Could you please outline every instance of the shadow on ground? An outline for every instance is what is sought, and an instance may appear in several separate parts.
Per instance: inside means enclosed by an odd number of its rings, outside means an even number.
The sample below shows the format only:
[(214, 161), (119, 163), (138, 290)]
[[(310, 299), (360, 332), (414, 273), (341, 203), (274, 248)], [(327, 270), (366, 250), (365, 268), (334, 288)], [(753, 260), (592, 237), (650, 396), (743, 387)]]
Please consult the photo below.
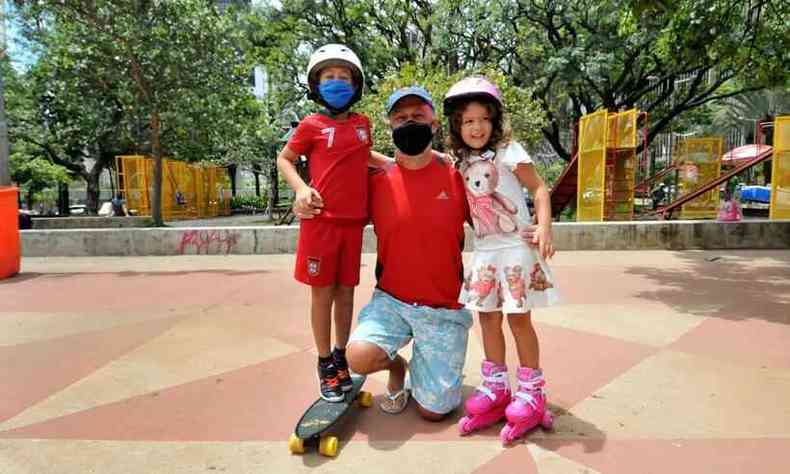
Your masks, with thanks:
[[(364, 411), (355, 409), (331, 431), (339, 440), (338, 456), (342, 456), (343, 447), (357, 434), (365, 435), (372, 450), (396, 451), (409, 441), (418, 440), (436, 443), (439, 450), (442, 442), (499, 442), (499, 433), (505, 421), (464, 437), (459, 436), (457, 429), (458, 420), (463, 416), (463, 408), (457, 409), (447, 418), (439, 422), (429, 422), (424, 420), (416, 413), (415, 402), (411, 400), (407, 409), (399, 415), (384, 414), (377, 408), (383, 396), (376, 396), (372, 407)], [(602, 450), (606, 442), (606, 435), (590, 422), (579, 418), (565, 408), (550, 403), (550, 408), (555, 416), (555, 426), (551, 431), (538, 428), (508, 448), (515, 449), (528, 443), (544, 444), (550, 442), (551, 449), (555, 450), (565, 446), (580, 445), (585, 452), (596, 452)], [(308, 454), (302, 459), (305, 466), (316, 467), (332, 460), (317, 454), (317, 446), (308, 449)], [(464, 399), (474, 391), (475, 387), (464, 385)]]
[(729, 255), (723, 252), (697, 253), (679, 252), (675, 255), (685, 262), (683, 266), (664, 267), (630, 266), (625, 269), (626, 274), (642, 276), (659, 284), (661, 289), (638, 292), (637, 297), (664, 303), (678, 310), (696, 315), (736, 320), (757, 318), (776, 323), (790, 324), (790, 252), (787, 259), (760, 255)]

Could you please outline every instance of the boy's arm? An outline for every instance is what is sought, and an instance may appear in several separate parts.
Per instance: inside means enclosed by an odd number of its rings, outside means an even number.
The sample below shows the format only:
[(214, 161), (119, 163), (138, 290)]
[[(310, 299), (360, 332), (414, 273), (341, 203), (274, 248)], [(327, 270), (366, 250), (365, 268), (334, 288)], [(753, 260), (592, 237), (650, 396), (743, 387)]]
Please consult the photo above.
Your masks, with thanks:
[(389, 157), (374, 150), (371, 150), (369, 155), (368, 162), (369, 165), (376, 168), (385, 168), (391, 165), (395, 164), (395, 160)]
[(311, 218), (304, 216), (320, 214), (323, 203), (322, 199), (318, 191), (310, 187), (299, 175), (295, 165), (298, 155), (286, 145), (279, 154), (277, 160), (277, 165), (279, 170), (289, 185), (295, 192), (294, 211), (302, 218)]

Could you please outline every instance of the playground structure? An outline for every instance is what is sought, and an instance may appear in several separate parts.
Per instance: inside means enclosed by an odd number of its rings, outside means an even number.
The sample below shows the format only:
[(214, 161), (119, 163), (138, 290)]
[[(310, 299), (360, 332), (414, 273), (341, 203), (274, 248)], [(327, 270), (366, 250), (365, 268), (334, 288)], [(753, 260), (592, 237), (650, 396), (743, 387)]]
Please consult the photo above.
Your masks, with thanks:
[(771, 219), (790, 219), (790, 115), (776, 118), (774, 125), (773, 152), (771, 199), (769, 217)]
[[(719, 178), (721, 170), (721, 161), (722, 139), (717, 137), (707, 137), (703, 138), (687, 138), (678, 143), (673, 153), (673, 161), (678, 173), (678, 191), (680, 195), (688, 195), (696, 191), (712, 180)], [(718, 188), (713, 188), (708, 191), (702, 193), (697, 197), (680, 206), (682, 219), (711, 219), (717, 216), (720, 201)]]
[[(637, 146), (637, 120), (641, 116), (635, 108), (621, 113), (610, 113), (605, 110), (586, 115), (578, 123), (578, 151), (560, 177), (557, 184), (552, 190), (552, 212), (556, 217), (576, 196), (577, 204), (577, 221), (599, 221), (606, 220), (625, 221), (633, 219), (634, 207), (634, 175), (637, 164), (636, 150)], [(577, 193), (577, 189), (583, 189), (582, 193)]]
[[(578, 122), (578, 146), (575, 142), (573, 157), (551, 190), (552, 214), (556, 219), (575, 196), (577, 221), (630, 220), (634, 218), (635, 196), (647, 197), (653, 186), (672, 177), (677, 186), (669, 203), (645, 210), (643, 198), (642, 213), (637, 218), (670, 219), (676, 212), (682, 219), (702, 219), (715, 218), (719, 204), (719, 188), (733, 178), (772, 158), (770, 219), (790, 219), (790, 116), (778, 117), (773, 123), (773, 146), (761, 144), (738, 147), (722, 157), (722, 139), (718, 137), (688, 138), (674, 145), (672, 162), (664, 168), (636, 182), (634, 168), (645, 169), (646, 162), (637, 164), (636, 156), (637, 140), (637, 120), (646, 115), (632, 110), (615, 114), (602, 110), (585, 116)], [(766, 135), (757, 133), (757, 142), (764, 141)]]
[[(162, 159), (162, 217), (166, 220), (213, 217), (230, 215), (231, 186), (226, 167), (194, 165), (181, 161)], [(151, 203), (153, 188), (154, 159), (142, 156), (116, 156), (117, 174), (117, 188), (131, 213), (138, 215), (151, 215)]]

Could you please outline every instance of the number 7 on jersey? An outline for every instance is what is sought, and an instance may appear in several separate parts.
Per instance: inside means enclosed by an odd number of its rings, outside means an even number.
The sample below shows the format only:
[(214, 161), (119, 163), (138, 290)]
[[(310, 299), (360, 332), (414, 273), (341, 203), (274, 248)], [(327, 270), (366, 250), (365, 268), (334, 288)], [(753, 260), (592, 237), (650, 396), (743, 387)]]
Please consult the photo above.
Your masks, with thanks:
[(321, 134), (324, 135), (328, 135), (327, 148), (331, 148), (333, 144), (333, 141), (335, 132), (335, 128), (333, 127), (329, 127), (321, 130)]

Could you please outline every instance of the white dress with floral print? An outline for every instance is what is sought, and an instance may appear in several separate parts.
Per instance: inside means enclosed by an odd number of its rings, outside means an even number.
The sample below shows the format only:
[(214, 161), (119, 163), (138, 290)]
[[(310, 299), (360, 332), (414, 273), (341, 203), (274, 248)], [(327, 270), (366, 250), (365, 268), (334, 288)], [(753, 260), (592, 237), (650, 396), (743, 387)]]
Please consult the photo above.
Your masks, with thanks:
[(524, 190), (513, 172), (520, 163), (533, 163), (530, 157), (520, 144), (512, 142), (494, 152), (490, 152), (468, 157), (461, 169), (465, 181), (468, 201), (475, 230), (474, 255), (471, 266), (467, 269), (459, 300), (467, 309), (486, 312), (499, 310), (507, 314), (524, 313), (533, 308), (552, 305), (559, 302), (559, 292), (551, 271), (537, 251), (523, 243), (520, 231), (531, 223), (532, 219), (525, 201)]

